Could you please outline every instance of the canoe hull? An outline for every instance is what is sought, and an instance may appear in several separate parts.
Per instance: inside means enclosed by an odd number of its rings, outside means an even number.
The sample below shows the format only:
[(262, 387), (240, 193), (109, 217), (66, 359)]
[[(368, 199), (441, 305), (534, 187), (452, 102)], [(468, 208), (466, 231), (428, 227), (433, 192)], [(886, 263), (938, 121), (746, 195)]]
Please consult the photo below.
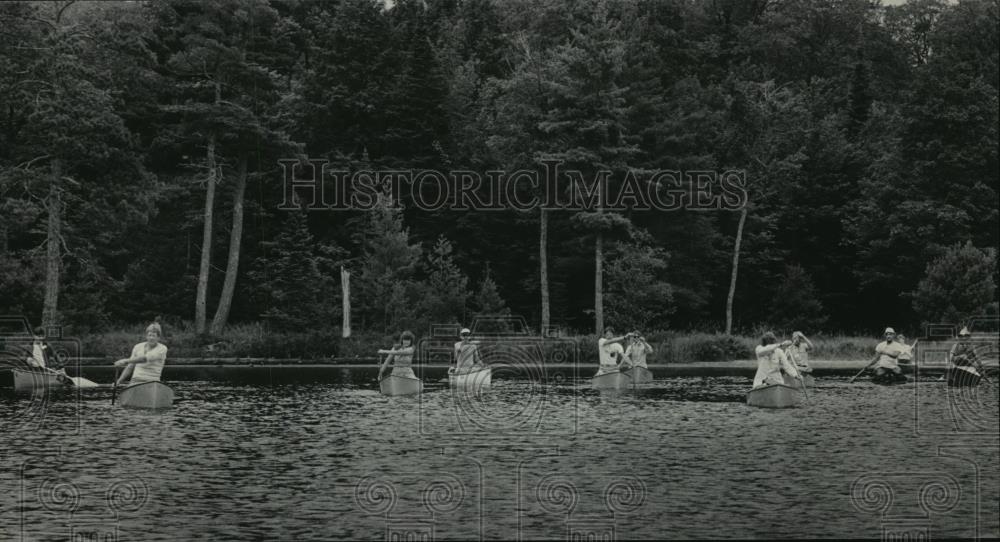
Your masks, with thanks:
[(632, 385), (632, 380), (628, 375), (616, 370), (596, 376), (592, 378), (592, 387), (596, 389), (629, 389)]
[(977, 372), (957, 367), (950, 367), (947, 372), (947, 384), (951, 387), (964, 387), (975, 386), (979, 384), (983, 376)]
[(813, 387), (815, 384), (815, 378), (808, 374), (802, 374), (801, 385), (799, 380), (792, 377), (786, 374), (783, 374), (783, 379), (786, 386), (798, 389), (803, 384), (807, 387)]
[(383, 395), (396, 396), (412, 395), (421, 393), (423, 388), (423, 381), (413, 378), (390, 375), (380, 380), (380, 390)]
[(890, 385), (904, 384), (908, 381), (907, 377), (901, 374), (897, 374), (893, 372), (888, 372), (880, 376), (874, 375), (871, 377), (871, 381), (876, 384), (889, 386)]
[(37, 390), (60, 389), (67, 385), (60, 375), (48, 370), (28, 370), (12, 368), (0, 372), (0, 381), (5, 387), (13, 389), (15, 393), (31, 393)]
[(491, 387), (492, 371), (491, 367), (485, 367), (475, 371), (459, 374), (453, 373), (449, 373), (449, 384), (451, 388), (459, 389), (476, 390), (487, 389)]
[(651, 383), (653, 380), (653, 376), (650, 370), (644, 367), (633, 367), (623, 372), (630, 377), (635, 384), (642, 384)]
[(146, 382), (131, 385), (120, 391), (116, 403), (125, 408), (150, 409), (162, 409), (172, 407), (174, 396), (173, 390), (168, 386), (159, 382)]
[(801, 390), (780, 384), (772, 384), (752, 389), (747, 395), (747, 405), (764, 408), (789, 408), (799, 405)]

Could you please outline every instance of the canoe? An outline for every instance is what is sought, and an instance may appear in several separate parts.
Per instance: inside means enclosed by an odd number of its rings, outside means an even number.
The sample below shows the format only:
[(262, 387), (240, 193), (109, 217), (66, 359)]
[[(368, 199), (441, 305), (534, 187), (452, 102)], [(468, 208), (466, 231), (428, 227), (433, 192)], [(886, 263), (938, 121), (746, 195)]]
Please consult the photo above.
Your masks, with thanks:
[(411, 395), (421, 393), (424, 385), (420, 379), (390, 375), (383, 377), (380, 381), (380, 389), (382, 394), (392, 396)]
[[(787, 386), (798, 389), (801, 386), (800, 381), (786, 374), (783, 374), (784, 384)], [(801, 382), (807, 387), (813, 387), (815, 384), (815, 378), (808, 374), (803, 374), (803, 378)]]
[(613, 370), (592, 378), (592, 387), (596, 389), (627, 389), (633, 387), (633, 380), (629, 375), (617, 370)]
[(880, 376), (873, 374), (871, 380), (873, 383), (881, 385), (893, 385), (906, 383), (908, 380), (906, 376), (892, 372), (888, 372)]
[(0, 371), (0, 384), (2, 387), (11, 388), (17, 393), (30, 393), (37, 390), (58, 389), (62, 388), (67, 385), (61, 374), (48, 369), (30, 369), (11, 368)]
[(622, 372), (630, 378), (631, 378), (634, 384), (645, 384), (653, 381), (653, 376), (651, 372), (647, 367), (636, 366)]
[(979, 372), (971, 368), (953, 366), (948, 369), (947, 374), (947, 384), (952, 387), (975, 386), (980, 383), (982, 376)]
[(800, 388), (795, 388), (781, 384), (772, 384), (756, 388), (749, 391), (747, 395), (747, 405), (752, 406), (766, 408), (783, 408), (794, 407), (799, 403), (802, 392)]
[(131, 385), (120, 391), (116, 402), (121, 406), (127, 408), (159, 409), (171, 407), (174, 399), (174, 392), (170, 387), (160, 382), (145, 382)]
[(491, 387), (492, 372), (492, 368), (488, 366), (484, 366), (475, 370), (462, 373), (456, 373), (449, 369), (449, 384), (451, 388), (479, 390), (485, 389)]

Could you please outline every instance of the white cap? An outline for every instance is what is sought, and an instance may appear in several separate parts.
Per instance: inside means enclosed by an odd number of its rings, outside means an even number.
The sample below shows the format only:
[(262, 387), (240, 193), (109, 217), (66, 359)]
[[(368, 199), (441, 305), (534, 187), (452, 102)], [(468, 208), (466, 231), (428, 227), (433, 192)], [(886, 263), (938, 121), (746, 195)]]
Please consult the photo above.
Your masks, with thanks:
[(460, 335), (469, 334), (471, 334), (471, 331), (467, 328), (462, 328), (460, 332)]
[(890, 333), (895, 334), (894, 328), (888, 327), (885, 330), (884, 334), (888, 334)]
[(959, 332), (958, 335), (961, 336), (966, 336), (971, 335), (971, 333), (967, 327), (963, 327)]

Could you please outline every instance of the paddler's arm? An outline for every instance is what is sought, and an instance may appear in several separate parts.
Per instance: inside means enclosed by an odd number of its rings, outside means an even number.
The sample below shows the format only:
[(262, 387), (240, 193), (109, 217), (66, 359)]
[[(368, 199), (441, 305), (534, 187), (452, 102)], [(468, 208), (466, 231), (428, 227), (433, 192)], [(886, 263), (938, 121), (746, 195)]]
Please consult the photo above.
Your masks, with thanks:
[(117, 385), (122, 385), (130, 379), (132, 374), (134, 370), (135, 364), (131, 365), (128, 365), (122, 373), (117, 381)]
[(653, 347), (646, 341), (644, 337), (640, 337), (640, 339), (648, 353), (653, 353), (654, 351)]
[(622, 336), (608, 339), (607, 338), (604, 344), (619, 343), (623, 342), (625, 339), (629, 337), (629, 335), (624, 335), (626, 336)]
[[(387, 366), (394, 356), (390, 354), (385, 359), (381, 365), (379, 371), (379, 380), (381, 380), (382, 375)], [(380, 350), (378, 352), (380, 355), (386, 351)]]

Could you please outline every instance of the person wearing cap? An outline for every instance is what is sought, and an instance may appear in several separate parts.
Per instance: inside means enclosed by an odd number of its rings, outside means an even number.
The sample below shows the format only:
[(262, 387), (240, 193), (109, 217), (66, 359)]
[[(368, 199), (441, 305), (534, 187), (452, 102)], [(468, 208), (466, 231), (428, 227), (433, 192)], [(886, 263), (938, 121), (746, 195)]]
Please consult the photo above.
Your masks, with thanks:
[(630, 334), (629, 344), (624, 353), (624, 363), (631, 367), (637, 367), (648, 368), (646, 358), (649, 353), (653, 353), (653, 349), (640, 333), (637, 329)]
[(610, 372), (619, 370), (619, 366), (624, 356), (624, 350), (622, 343), (630, 336), (624, 336), (614, 337), (614, 330), (610, 327), (605, 328), (604, 336), (598, 339), (599, 369), (597, 376)]
[(481, 368), (482, 364), (481, 355), (478, 346), (478, 341), (471, 341), (471, 331), (467, 328), (463, 328), (460, 332), (460, 340), (454, 344), (455, 367), (453, 372), (457, 374), (472, 372)]
[(813, 350), (813, 345), (805, 335), (799, 331), (795, 331), (792, 335), (791, 344), (785, 349), (785, 353), (795, 365), (799, 372), (805, 374), (811, 373), (812, 369), (808, 362), (809, 350)]
[(120, 386), (127, 381), (132, 384), (155, 381), (160, 381), (168, 349), (165, 345), (159, 342), (162, 334), (162, 329), (158, 322), (154, 322), (146, 328), (146, 341), (139, 343), (134, 346), (130, 357), (115, 361), (115, 367), (126, 367), (117, 381)]
[(794, 378), (801, 379), (801, 375), (782, 349), (791, 345), (792, 341), (777, 342), (777, 338), (773, 332), (765, 332), (761, 339), (761, 344), (754, 349), (758, 362), (758, 367), (754, 377), (753, 388), (769, 385), (778, 384), (784, 384), (783, 372)]
[(381, 366), (379, 372), (378, 379), (381, 380), (384, 371), (391, 362), (393, 367), (391, 375), (409, 378), (417, 378), (412, 369), (412, 360), (414, 353), (414, 342), (415, 338), (412, 332), (407, 330), (400, 333), (399, 342), (391, 349), (381, 349), (377, 351), (378, 354), (387, 356)]
[(899, 357), (904, 353), (904, 345), (896, 340), (896, 335), (893, 328), (887, 327), (884, 333), (885, 340), (877, 345), (875, 349), (875, 355), (868, 365), (868, 367), (875, 365), (875, 371), (874, 380), (885, 380), (891, 378), (894, 380), (905, 379), (902, 375), (898, 362)]
[(48, 343), (45, 338), (45, 330), (41, 327), (37, 327), (34, 331), (31, 348), (31, 355), (26, 359), (27, 365), (40, 369), (51, 369), (56, 370), (63, 367), (63, 363), (61, 359)]
[[(952, 373), (950, 380), (958, 384), (969, 384), (978, 383), (982, 376), (982, 366), (976, 349), (971, 341), (971, 332), (964, 326), (958, 335), (958, 340), (949, 351), (948, 359)], [(954, 372), (960, 370), (964, 373)]]

